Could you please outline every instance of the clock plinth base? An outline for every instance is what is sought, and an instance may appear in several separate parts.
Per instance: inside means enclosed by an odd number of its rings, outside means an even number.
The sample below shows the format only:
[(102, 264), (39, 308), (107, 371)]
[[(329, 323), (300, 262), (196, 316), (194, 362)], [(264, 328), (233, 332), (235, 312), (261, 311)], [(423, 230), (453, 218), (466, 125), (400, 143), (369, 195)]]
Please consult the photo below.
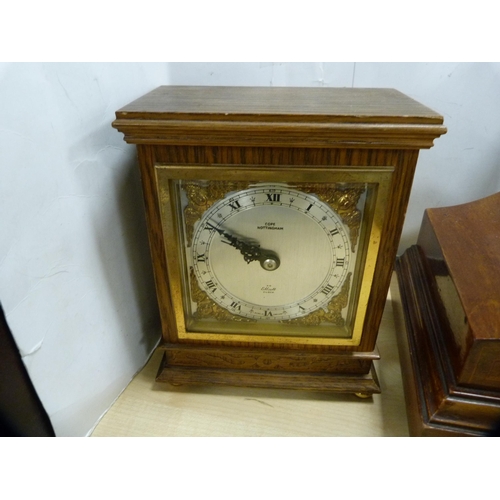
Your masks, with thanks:
[(279, 350), (197, 346), (166, 344), (161, 347), (165, 352), (157, 377), (157, 381), (170, 383), (174, 385), (203, 385), (210, 384), (270, 388), (322, 391), (341, 393), (360, 393), (368, 396), (375, 393), (380, 393), (380, 387), (372, 361), (379, 358), (378, 353), (340, 353), (330, 354), (289, 350), (283, 351)]
[(391, 290), (405, 394), (410, 435), (415, 436), (489, 436), (500, 420), (500, 392), (470, 387), (458, 384), (454, 375), (449, 352), (444, 341), (443, 328), (421, 253), (417, 246), (413, 246), (396, 262), (397, 279), (393, 277)]

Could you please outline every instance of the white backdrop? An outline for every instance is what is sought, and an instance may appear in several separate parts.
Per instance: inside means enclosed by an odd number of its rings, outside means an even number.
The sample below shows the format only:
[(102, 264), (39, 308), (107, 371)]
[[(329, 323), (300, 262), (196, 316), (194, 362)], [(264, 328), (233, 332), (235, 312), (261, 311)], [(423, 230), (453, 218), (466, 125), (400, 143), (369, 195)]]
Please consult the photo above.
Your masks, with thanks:
[(59, 436), (85, 436), (145, 362), (159, 337), (159, 324), (134, 146), (126, 145), (120, 133), (110, 127), (116, 110), (159, 85), (222, 85), (388, 87), (398, 89), (443, 115), (449, 133), (436, 140), (434, 148), (421, 152), (399, 252), (415, 242), (425, 208), (460, 204), (500, 191), (500, 63), (224, 63), (0, 64), (0, 299), (33, 382)]

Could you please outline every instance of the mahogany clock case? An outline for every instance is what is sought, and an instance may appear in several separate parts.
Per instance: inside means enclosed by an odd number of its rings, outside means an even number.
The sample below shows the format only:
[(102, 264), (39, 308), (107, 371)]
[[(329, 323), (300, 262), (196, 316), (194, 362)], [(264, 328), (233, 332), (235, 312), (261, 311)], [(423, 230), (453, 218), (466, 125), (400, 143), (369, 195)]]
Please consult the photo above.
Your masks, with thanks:
[[(395, 90), (382, 89), (208, 87), (165, 87), (157, 89), (118, 111), (113, 126), (124, 133), (126, 142), (137, 145), (158, 301), (162, 320), (164, 358), (158, 374), (158, 380), (179, 384), (221, 384), (319, 390), (371, 394), (381, 390), (373, 368), (373, 360), (377, 360), (376, 338), (386, 299), (419, 151), (433, 146), (433, 139), (446, 132), (440, 115)], [(316, 342), (288, 339), (285, 325), (279, 334), (263, 340), (252, 335), (207, 336), (185, 333), (179, 320), (182, 306), (177, 296), (181, 283), (172, 248), (179, 228), (171, 217), (165, 187), (177, 179), (247, 180), (264, 171), (263, 180), (304, 183), (308, 177), (316, 181), (335, 183), (335, 175), (359, 173), (358, 181), (375, 185), (379, 198), (368, 218), (377, 219), (376, 258), (370, 264), (371, 284), (362, 303), (363, 317), (359, 335), (355, 342)], [(170, 173), (163, 181), (161, 171)]]
[(475, 202), (444, 208), (428, 209), (424, 216), (417, 244), (409, 249), (397, 262), (398, 285), (391, 288), (396, 299), (395, 315), (399, 312), (399, 343), (411, 435), (446, 436), (475, 436), (488, 435), (500, 422), (500, 193)]

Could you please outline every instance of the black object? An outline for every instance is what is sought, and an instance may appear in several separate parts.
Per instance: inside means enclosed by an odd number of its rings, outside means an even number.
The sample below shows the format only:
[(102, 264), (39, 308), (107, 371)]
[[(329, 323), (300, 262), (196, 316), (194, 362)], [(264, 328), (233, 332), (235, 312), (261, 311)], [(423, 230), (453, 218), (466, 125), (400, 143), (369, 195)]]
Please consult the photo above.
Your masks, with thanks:
[(0, 436), (5, 437), (54, 437), (55, 435), (51, 422), (37, 394), (22, 360), (18, 349), (11, 331), (7, 323), (4, 312), (0, 305)]

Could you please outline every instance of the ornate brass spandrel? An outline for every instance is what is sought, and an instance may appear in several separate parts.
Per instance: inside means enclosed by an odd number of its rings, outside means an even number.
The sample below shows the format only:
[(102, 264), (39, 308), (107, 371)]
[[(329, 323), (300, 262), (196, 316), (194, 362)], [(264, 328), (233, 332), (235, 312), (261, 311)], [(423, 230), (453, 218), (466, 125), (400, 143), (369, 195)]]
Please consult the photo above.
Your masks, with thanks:
[(192, 238), (195, 224), (212, 205), (225, 197), (228, 193), (246, 189), (252, 183), (244, 181), (239, 181), (235, 182), (231, 181), (182, 181), (181, 186), (187, 195), (188, 203), (184, 210), (184, 215), (186, 230), (187, 244), (191, 247)]
[(361, 219), (361, 212), (358, 208), (360, 198), (366, 191), (365, 187), (359, 188), (352, 185), (348, 185), (332, 187), (328, 185), (317, 183), (309, 183), (300, 185), (299, 189), (310, 194), (316, 195), (319, 199), (327, 204), (340, 216), (342, 220), (349, 228), (352, 252), (355, 252), (356, 247), (360, 231)]
[(284, 321), (281, 323), (288, 324), (294, 324), (308, 326), (317, 326), (325, 322), (331, 323), (336, 326), (341, 327), (345, 326), (345, 320), (342, 315), (342, 310), (348, 305), (351, 277), (351, 273), (349, 273), (341, 289), (340, 293), (334, 296), (327, 306), (327, 312), (322, 308), (302, 317)]

